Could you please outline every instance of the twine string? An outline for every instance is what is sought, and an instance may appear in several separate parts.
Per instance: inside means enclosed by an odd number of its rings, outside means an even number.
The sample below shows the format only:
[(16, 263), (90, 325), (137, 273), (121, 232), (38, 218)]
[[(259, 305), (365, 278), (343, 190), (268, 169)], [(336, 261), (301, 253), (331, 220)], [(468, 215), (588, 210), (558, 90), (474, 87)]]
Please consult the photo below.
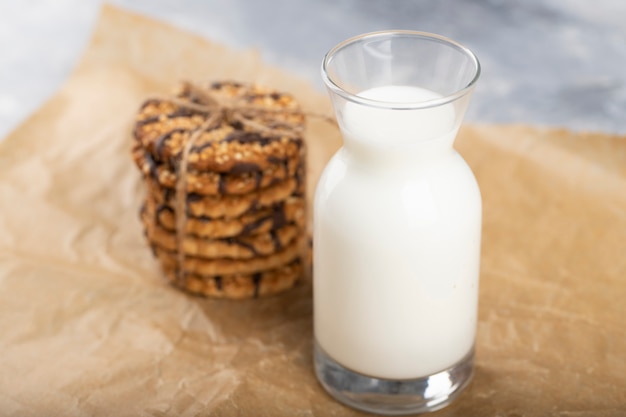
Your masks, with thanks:
[(272, 109), (253, 104), (241, 102), (241, 98), (230, 101), (218, 99), (207, 91), (190, 82), (185, 82), (182, 86), (201, 103), (170, 97), (155, 97), (151, 99), (173, 103), (178, 107), (208, 114), (208, 119), (197, 128), (193, 130), (182, 150), (176, 172), (177, 176), (175, 187), (175, 205), (177, 262), (178, 266), (176, 276), (179, 283), (184, 286), (186, 282), (185, 264), (186, 258), (184, 246), (188, 217), (186, 204), (187, 194), (187, 177), (189, 166), (189, 157), (194, 146), (203, 133), (219, 127), (224, 121), (232, 123), (237, 122), (255, 132), (263, 134), (287, 137), (294, 139), (301, 137), (304, 129), (302, 125), (287, 123), (280, 123), (280, 128), (266, 126), (251, 119), (255, 117), (261, 117), (273, 114), (300, 114), (317, 118), (336, 125), (336, 121), (332, 117), (322, 114), (290, 109)]

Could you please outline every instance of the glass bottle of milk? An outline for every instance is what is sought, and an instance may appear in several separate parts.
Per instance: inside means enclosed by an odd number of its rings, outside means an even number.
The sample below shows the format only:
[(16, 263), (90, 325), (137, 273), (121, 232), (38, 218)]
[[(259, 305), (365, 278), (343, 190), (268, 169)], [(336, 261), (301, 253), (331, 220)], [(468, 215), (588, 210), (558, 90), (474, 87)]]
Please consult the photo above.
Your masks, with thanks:
[(449, 404), (469, 382), (472, 374), (477, 312), (481, 226), (481, 196), (470, 168), (452, 146), (481, 69), (475, 55), (457, 43), (435, 35), (406, 31), (375, 32), (348, 40), (331, 50), (324, 59), (322, 74), (330, 94), (345, 144), (327, 164), (316, 189), (314, 210), (314, 319), (316, 375), (326, 390), (338, 400), (365, 411), (392, 415), (432, 411)]

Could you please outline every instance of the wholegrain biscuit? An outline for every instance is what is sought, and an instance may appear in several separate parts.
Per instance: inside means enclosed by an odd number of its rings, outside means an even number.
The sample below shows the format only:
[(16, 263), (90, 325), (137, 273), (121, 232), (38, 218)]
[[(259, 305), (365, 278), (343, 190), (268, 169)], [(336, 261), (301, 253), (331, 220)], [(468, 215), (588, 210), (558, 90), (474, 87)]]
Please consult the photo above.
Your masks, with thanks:
[[(289, 224), (283, 227), (268, 232), (245, 236), (217, 239), (209, 239), (186, 235), (182, 241), (182, 248), (186, 255), (205, 258), (249, 259), (254, 257), (267, 256), (277, 252), (288, 246), (303, 232), (296, 224)], [(144, 211), (142, 215), (142, 219), (146, 236), (150, 243), (173, 252), (178, 250), (178, 244), (176, 234), (162, 228)]]
[[(186, 194), (186, 205), (189, 215), (197, 217), (222, 218), (233, 218), (238, 217), (249, 211), (271, 206), (286, 199), (295, 193), (300, 196), (304, 194), (303, 184), (298, 184), (297, 178), (290, 178), (271, 186), (244, 194), (205, 196), (195, 193)], [(157, 181), (148, 178), (146, 182), (148, 191), (157, 203), (176, 208), (176, 193), (174, 189), (160, 186)]]
[[(230, 259), (224, 258), (208, 259), (196, 257), (185, 256), (182, 271), (187, 274), (210, 275), (251, 274), (271, 269), (274, 269), (291, 262), (305, 253), (306, 247), (306, 236), (301, 235), (290, 244), (281, 250), (268, 256), (245, 259)], [(177, 253), (158, 246), (149, 241), (155, 255), (165, 270), (179, 270)]]
[[(238, 195), (246, 194), (262, 188), (266, 188), (291, 178), (302, 183), (304, 157), (301, 155), (295, 158), (280, 161), (261, 171), (253, 171), (224, 173), (207, 171), (199, 172), (191, 170), (187, 172), (186, 181), (186, 189), (188, 193), (207, 195), (229, 194)], [(178, 177), (174, 169), (164, 164), (156, 162), (150, 154), (146, 152), (139, 144), (134, 144), (132, 151), (133, 160), (145, 177), (156, 180), (161, 187), (175, 189)]]
[(164, 271), (167, 278), (173, 285), (197, 295), (201, 295), (216, 298), (241, 299), (269, 296), (282, 292), (294, 286), (303, 274), (303, 265), (299, 258), (281, 267), (251, 274), (215, 275), (208, 275), (188, 274), (181, 280), (173, 269), (168, 269)]
[[(190, 138), (218, 110), (210, 107), (211, 100), (216, 100), (223, 106), (228, 106), (228, 111), (220, 112), (220, 120), (216, 126), (202, 131), (196, 139), (188, 155), (188, 165), (190, 170), (218, 172), (222, 173), (257, 172), (267, 169), (280, 161), (296, 158), (301, 154), (303, 145), (304, 116), (292, 96), (259, 87), (234, 83), (216, 83), (198, 88), (186, 83), (175, 96), (175, 100), (161, 99), (152, 99), (145, 102), (138, 113), (133, 133), (135, 140), (157, 161), (173, 167), (180, 161), (183, 149)], [(189, 103), (187, 107), (180, 103)]]
[[(188, 216), (184, 232), (191, 235), (215, 239), (264, 233), (279, 229), (289, 224), (295, 224), (302, 228), (306, 222), (304, 197), (290, 197), (285, 200), (268, 207), (249, 212), (237, 218), (212, 219), (207, 217), (198, 217)], [(152, 197), (148, 195), (144, 207), (146, 218), (151, 219), (164, 229), (170, 232), (176, 232), (176, 220), (175, 211), (169, 206), (157, 203)]]
[(154, 97), (145, 101), (136, 116), (133, 132), (132, 158), (143, 175), (147, 193), (141, 213), (145, 236), (164, 272), (175, 285), (193, 293), (226, 298), (246, 298), (267, 295), (292, 287), (302, 273), (307, 256), (306, 211), (305, 196), (306, 148), (303, 138), (305, 116), (292, 96), (257, 86), (228, 81), (210, 84), (183, 83), (178, 91), (167, 97)]

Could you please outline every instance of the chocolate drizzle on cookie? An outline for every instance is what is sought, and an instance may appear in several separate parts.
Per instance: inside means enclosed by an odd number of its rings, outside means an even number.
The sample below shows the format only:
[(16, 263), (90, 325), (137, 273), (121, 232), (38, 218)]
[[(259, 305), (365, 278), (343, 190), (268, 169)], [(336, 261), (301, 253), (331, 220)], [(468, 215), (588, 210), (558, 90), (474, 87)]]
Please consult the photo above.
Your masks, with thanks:
[(222, 291), (223, 289), (222, 275), (217, 275), (213, 277), (213, 279), (215, 283), (215, 285), (218, 291)]
[(154, 179), (158, 179), (159, 174), (158, 173), (158, 166), (156, 162), (152, 156), (148, 153), (146, 153), (145, 156), (145, 160), (148, 165), (150, 174)]
[(239, 163), (229, 170), (229, 173), (233, 174), (237, 174), (246, 173), (252, 172), (261, 174), (261, 170), (258, 164), (246, 162), (241, 162), (243, 163)]
[(272, 230), (271, 229), (270, 233), (274, 246), (274, 250), (277, 251), (281, 250), (282, 248), (282, 244), (279, 237), (276, 229)]
[(254, 298), (258, 298), (260, 293), (260, 288), (261, 282), (263, 275), (259, 272), (260, 273), (255, 273), (252, 277), (252, 279), (254, 287)]
[(296, 181), (296, 191), (297, 192), (293, 193), (299, 196), (302, 195), (301, 189), (303, 185), (303, 178), (304, 168), (303, 164), (301, 165), (300, 165), (296, 171), (294, 176)]
[(257, 189), (260, 187), (262, 179), (262, 172), (258, 171), (256, 171), (254, 172), (255, 180), (255, 189)]
[(278, 165), (280, 164), (284, 164), (288, 163), (288, 160), (286, 158), (282, 158), (271, 155), (267, 157), (267, 161), (271, 163), (272, 164)]
[(213, 142), (209, 141), (206, 142), (200, 145), (195, 146), (191, 148), (191, 151), (195, 153), (200, 153), (204, 150), (213, 146)]
[(242, 230), (241, 235), (246, 236), (244, 235), (249, 235), (261, 227), (261, 226), (272, 218), (271, 215), (269, 216), (262, 217), (252, 223), (246, 224)]
[[(203, 197), (201, 194), (195, 193), (188, 193), (186, 197), (188, 203), (192, 203), (201, 201)], [(166, 189), (169, 194), (165, 197), (169, 200), (173, 195), (171, 194), (173, 194), (171, 189)]]
[(282, 227), (286, 225), (287, 222), (285, 214), (285, 206), (284, 201), (275, 205), (272, 215), (272, 231)]
[(253, 244), (246, 242), (236, 238), (227, 238), (226, 241), (231, 244), (237, 245), (246, 249), (250, 251), (253, 255), (258, 256), (259, 254), (257, 250)]
[(183, 108), (179, 108), (174, 111), (170, 113), (162, 114), (153, 116), (137, 121), (136, 124), (139, 127), (158, 122), (164, 119), (172, 119), (180, 117), (187, 118), (191, 117), (196, 114), (200, 113), (202, 112), (194, 111), (189, 109)]
[(170, 139), (175, 133), (184, 133), (188, 130), (180, 128), (175, 128), (170, 131), (163, 134), (158, 137), (155, 141), (155, 150), (156, 156), (160, 159), (158, 160), (163, 160), (163, 156), (164, 148), (166, 141)]
[(284, 209), (284, 203), (280, 202), (272, 207), (272, 212), (265, 216), (261, 217), (255, 221), (245, 225), (240, 235), (247, 235), (251, 234), (258, 229), (267, 222), (271, 222), (271, 230), (277, 229), (286, 225), (286, 219)]
[(218, 190), (219, 194), (225, 194), (227, 193), (226, 180), (226, 174), (222, 173), (219, 174), (218, 186)]
[(168, 206), (164, 204), (159, 204), (156, 206), (155, 215), (156, 218), (163, 226), (163, 222), (161, 222), (161, 215), (166, 212), (170, 213), (174, 213), (173, 209)]
[(281, 140), (281, 137), (276, 137), (266, 136), (259, 133), (254, 132), (240, 131), (235, 131), (219, 142), (229, 143), (232, 142), (237, 142), (243, 144), (249, 144), (253, 143), (258, 144), (261, 146), (267, 146), (270, 142)]

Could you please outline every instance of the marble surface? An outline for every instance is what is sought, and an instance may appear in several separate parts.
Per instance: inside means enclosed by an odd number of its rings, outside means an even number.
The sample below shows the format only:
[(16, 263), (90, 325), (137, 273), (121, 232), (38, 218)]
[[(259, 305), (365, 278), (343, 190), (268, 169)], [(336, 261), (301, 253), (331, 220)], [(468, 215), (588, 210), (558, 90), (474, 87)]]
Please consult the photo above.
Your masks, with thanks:
[[(439, 1), (391, 0), (183, 0), (116, 0), (111, 3), (155, 17), (227, 45), (240, 48), (257, 48), (266, 60), (301, 75), (322, 89), (318, 68), (325, 52), (340, 41), (357, 34), (384, 29), (407, 29), (434, 32), (450, 37), (473, 49), (481, 61), (483, 72), (467, 119), (475, 122), (523, 123), (566, 127), (575, 130), (592, 130), (626, 134), (626, 23), (626, 2), (611, 0), (529, 0), (522, 2), (499, 0), (451, 0)], [(101, 5), (99, 0), (42, 0), (18, 1), (0, 0), (0, 137), (4, 136), (40, 105), (62, 84), (76, 63), (87, 41)]]

